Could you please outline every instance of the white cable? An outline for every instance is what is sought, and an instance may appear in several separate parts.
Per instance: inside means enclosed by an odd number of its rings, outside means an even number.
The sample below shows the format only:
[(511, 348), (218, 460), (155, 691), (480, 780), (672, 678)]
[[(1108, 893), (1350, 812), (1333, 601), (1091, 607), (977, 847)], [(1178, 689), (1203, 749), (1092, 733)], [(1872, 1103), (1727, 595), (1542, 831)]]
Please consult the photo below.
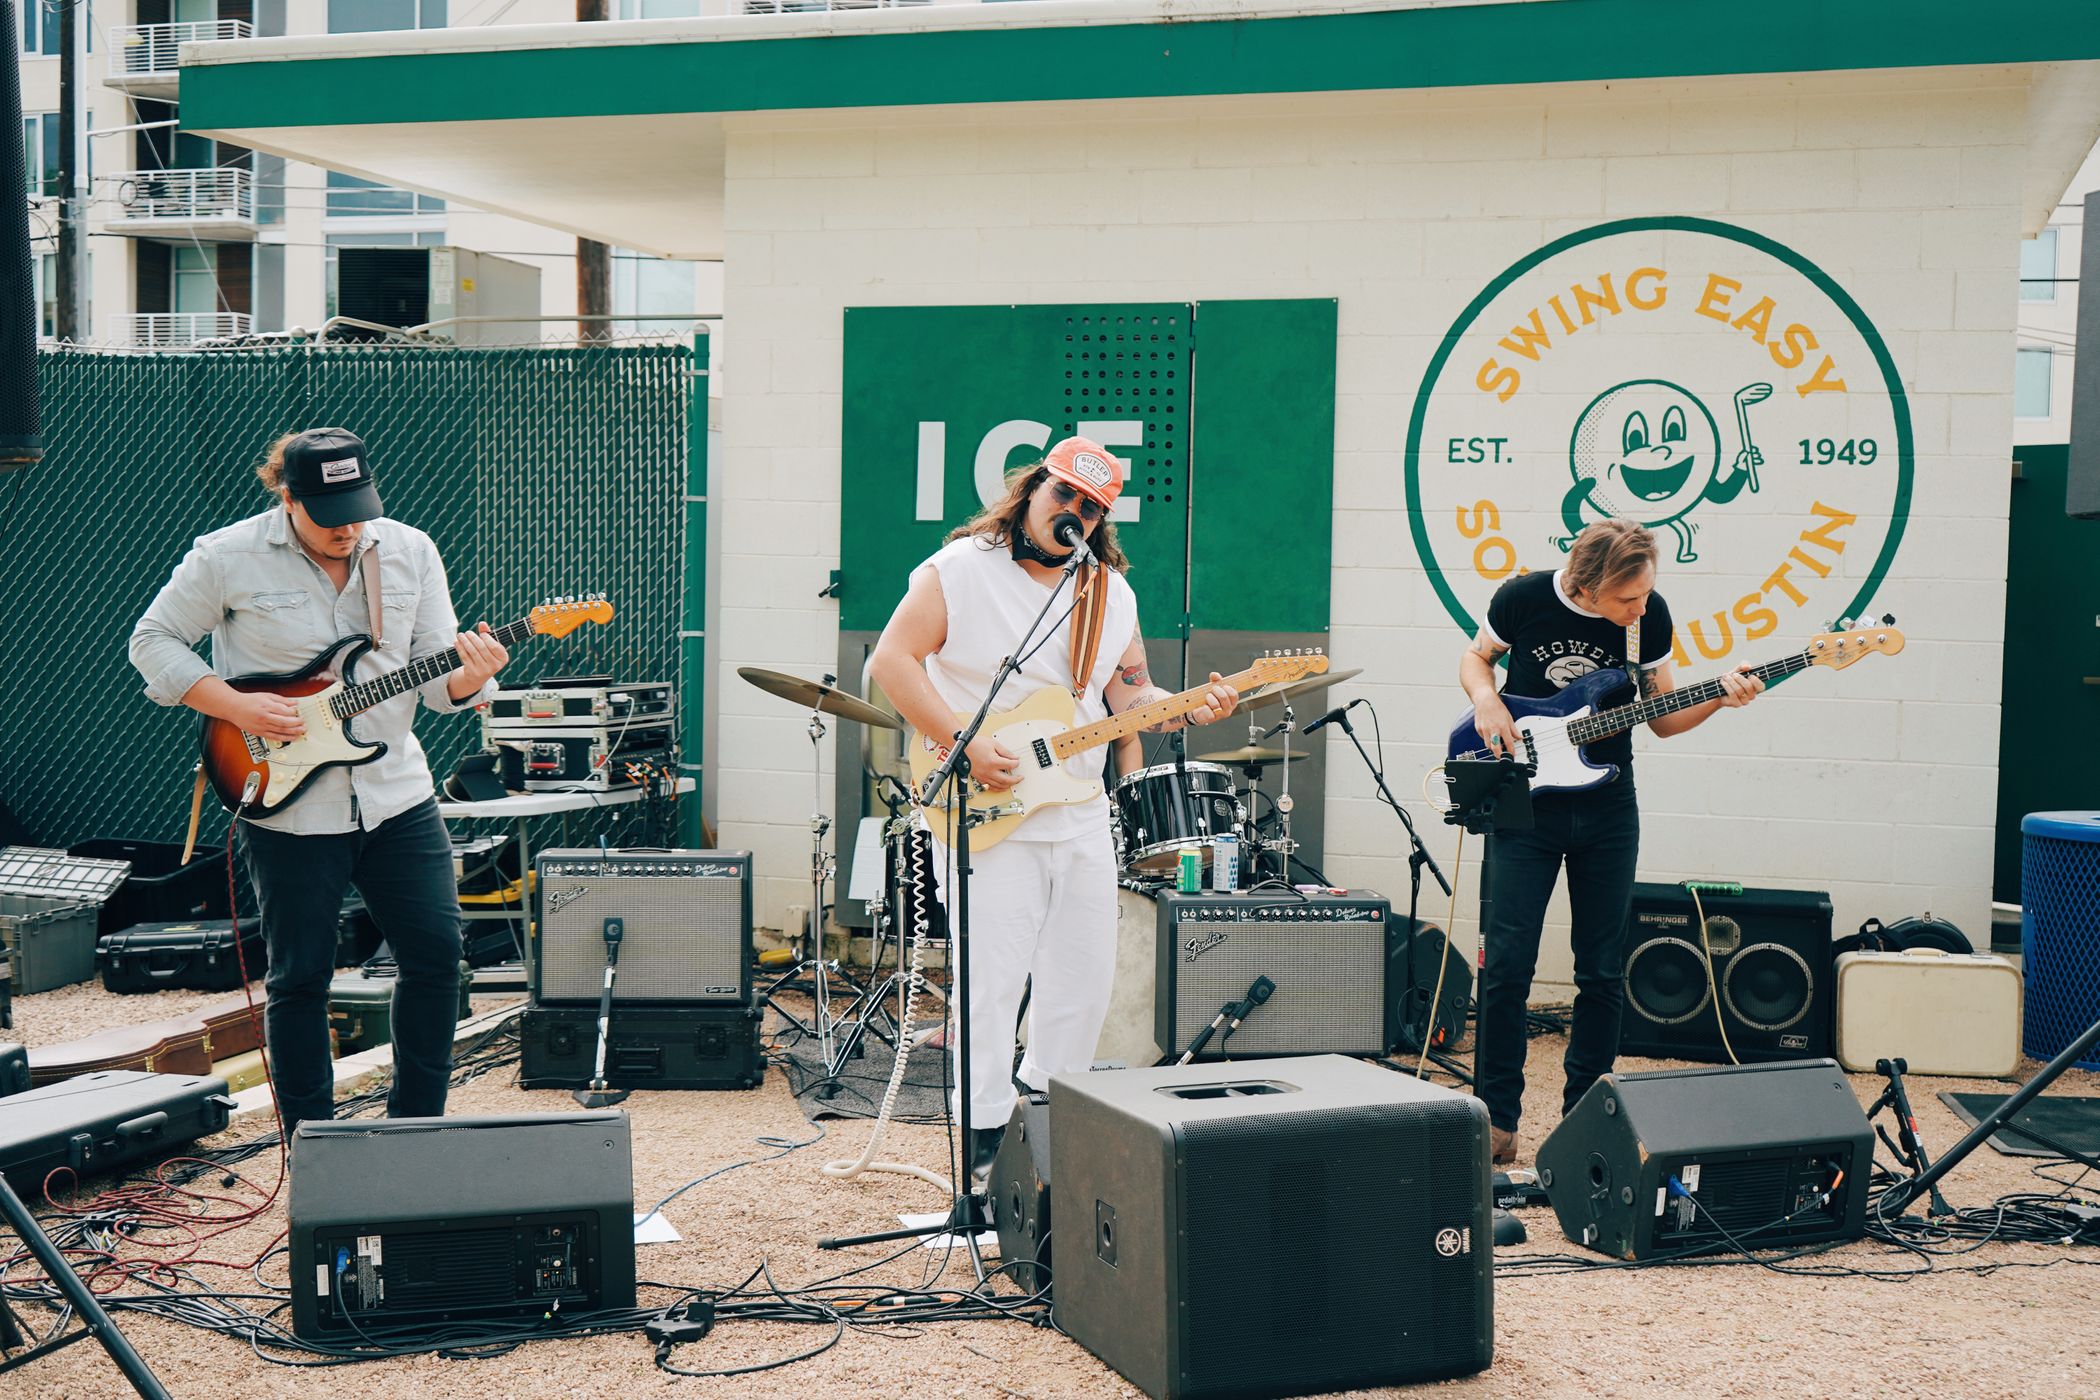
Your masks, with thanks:
[(926, 906), (930, 894), (910, 880), (909, 853), (913, 831), (908, 829), (898, 851), (898, 890), (910, 887), (911, 915), (911, 945), (902, 1018), (892, 1069), (870, 1138), (857, 1159), (838, 1159), (821, 1165), (821, 1175), (845, 1181), (867, 1171), (909, 1175), (933, 1184), (944, 1193), (955, 1194), (949, 1178), (915, 1164), (872, 1160), (884, 1137), (902, 1083), (913, 1043), (911, 1031), (918, 996), (923, 984), (923, 961), (926, 936), (930, 922)]

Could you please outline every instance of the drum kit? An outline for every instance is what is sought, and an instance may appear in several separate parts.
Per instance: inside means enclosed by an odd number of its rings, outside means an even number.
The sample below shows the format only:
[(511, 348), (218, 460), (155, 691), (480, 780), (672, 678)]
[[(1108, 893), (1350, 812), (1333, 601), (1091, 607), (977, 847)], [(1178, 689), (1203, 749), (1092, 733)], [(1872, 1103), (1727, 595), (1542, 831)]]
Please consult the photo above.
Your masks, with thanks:
[[(1173, 880), (1182, 852), (1194, 851), (1207, 876), (1214, 863), (1218, 837), (1229, 834), (1237, 840), (1240, 854), (1234, 888), (1244, 889), (1269, 881), (1286, 881), (1299, 844), (1290, 837), (1290, 765), (1309, 756), (1309, 750), (1292, 750), (1291, 739), (1297, 731), (1293, 702), (1361, 674), (1361, 668), (1320, 674), (1295, 683), (1253, 690), (1242, 696), (1238, 710), (1250, 714), (1281, 705), (1284, 718), (1272, 727), (1251, 722), (1248, 745), (1148, 766), (1119, 777), (1113, 790), (1114, 830), (1123, 882), (1132, 889)], [(1281, 789), (1272, 799), (1261, 787), (1269, 768), (1281, 769)], [(1179, 755), (1185, 731), (1173, 735)], [(1264, 740), (1281, 738), (1281, 747), (1268, 746)], [(1244, 799), (1235, 775), (1245, 780)]]

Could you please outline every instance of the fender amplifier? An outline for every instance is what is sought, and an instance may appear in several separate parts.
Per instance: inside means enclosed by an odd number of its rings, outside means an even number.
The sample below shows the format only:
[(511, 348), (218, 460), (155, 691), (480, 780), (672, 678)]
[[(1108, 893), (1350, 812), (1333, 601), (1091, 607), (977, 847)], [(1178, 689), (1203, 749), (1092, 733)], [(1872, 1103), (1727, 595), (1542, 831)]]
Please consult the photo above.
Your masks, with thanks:
[(1832, 905), (1823, 892), (1745, 888), (1726, 890), (1701, 888), (1698, 906), (1706, 916), (1703, 940), (1692, 896), (1680, 885), (1640, 883), (1634, 886), (1623, 979), (1625, 998), (1619, 1050), (1626, 1054), (1727, 1063), (1747, 1063), (1816, 1058), (1831, 1055), (1833, 988)]
[(1350, 891), (1338, 896), (1277, 893), (1197, 894), (1162, 893), (1157, 900), (1158, 928), (1154, 1010), (1156, 1041), (1169, 1059), (1179, 1057), (1225, 1007), (1240, 1002), (1259, 978), (1275, 984), (1267, 1001), (1251, 1009), (1229, 1041), (1219, 1032), (1205, 1045), (1205, 1055), (1255, 1056), (1318, 1053), (1383, 1055), (1393, 1044), (1386, 993), (1390, 907), (1387, 899), (1369, 891)]
[(1627, 1261), (1733, 1249), (1729, 1236), (1752, 1249), (1861, 1238), (1875, 1140), (1851, 1085), (1834, 1061), (1609, 1074), (1597, 1081), (1539, 1146), (1536, 1159), (1540, 1180), (1568, 1239)]
[(1493, 1275), (1488, 1118), (1478, 1099), (1341, 1055), (1053, 1075), (1049, 1095), (1051, 1197), (1056, 1239), (1052, 1284), (1059, 1326), (1152, 1397), (1283, 1395), (1364, 1389), (1474, 1373), (1490, 1364), (1493, 1341)]
[(749, 851), (549, 849), (536, 854), (541, 943), (531, 989), (534, 1003), (597, 1004), (602, 993), (607, 952), (603, 934), (608, 919), (624, 921), (614, 993), (616, 1003), (681, 1002), (744, 1005), (751, 1000), (752, 861)]
[(532, 1322), (549, 1315), (636, 1306), (630, 1125), (623, 1111), (506, 1116), (304, 1122), (294, 1132), (288, 1215), (294, 1334), (305, 1341), (356, 1341), (373, 1328), (413, 1325)]

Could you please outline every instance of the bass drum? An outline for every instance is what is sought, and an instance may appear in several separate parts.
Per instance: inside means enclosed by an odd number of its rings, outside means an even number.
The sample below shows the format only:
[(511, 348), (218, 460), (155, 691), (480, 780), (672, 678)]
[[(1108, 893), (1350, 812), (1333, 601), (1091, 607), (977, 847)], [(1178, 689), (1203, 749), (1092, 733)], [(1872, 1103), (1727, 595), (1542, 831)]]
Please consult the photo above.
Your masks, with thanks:
[[(1153, 1067), (1162, 1056), (1154, 1038), (1154, 993), (1157, 951), (1157, 913), (1153, 895), (1119, 885), (1116, 954), (1114, 977), (1108, 1008), (1093, 1058), (1095, 1064), (1114, 1063), (1126, 1068)], [(1016, 1043), (1025, 1047), (1030, 1041), (1029, 1017), (1022, 1015)]]
[(1169, 763), (1136, 770), (1117, 781), (1114, 795), (1116, 820), (1121, 829), (1127, 872), (1158, 876), (1173, 876), (1181, 850), (1197, 850), (1205, 868), (1210, 867), (1216, 835), (1237, 831), (1244, 815), (1230, 770), (1210, 762), (1190, 762), (1185, 765)]

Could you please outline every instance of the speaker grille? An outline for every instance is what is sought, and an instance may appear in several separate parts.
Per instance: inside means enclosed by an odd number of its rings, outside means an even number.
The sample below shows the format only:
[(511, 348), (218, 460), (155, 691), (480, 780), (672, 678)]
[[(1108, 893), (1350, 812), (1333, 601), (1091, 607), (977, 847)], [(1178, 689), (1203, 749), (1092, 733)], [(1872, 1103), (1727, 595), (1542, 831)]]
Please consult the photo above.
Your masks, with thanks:
[[(1199, 1120), (1182, 1126), (1186, 1173), (1180, 1234), (1186, 1253), (1182, 1383), (1186, 1393), (1297, 1393), (1346, 1389), (1378, 1379), (1427, 1378), (1479, 1367), (1482, 1329), (1491, 1328), (1490, 1242), (1472, 1233), (1486, 1217), (1480, 1183), (1486, 1171), (1471, 1143), (1464, 1110), (1400, 1112), (1385, 1106)], [(1404, 1293), (1380, 1283), (1405, 1279)], [(1440, 1234), (1456, 1253), (1439, 1252)]]
[(606, 957), (604, 920), (618, 917), (625, 923), (615, 986), (615, 1001), (742, 1002), (748, 996), (745, 876), (589, 875), (572, 878), (543, 871), (543, 940), (539, 969), (539, 1000), (554, 1002), (597, 1002), (602, 989)]
[(1807, 962), (1798, 952), (1781, 944), (1763, 943), (1744, 949), (1728, 963), (1721, 987), (1729, 1010), (1750, 1026), (1773, 1033), (1791, 1027), (1807, 1016), (1814, 999), (1813, 976)]
[(1689, 1020), (1707, 1009), (1711, 995), (1703, 953), (1685, 940), (1673, 937), (1656, 939), (1638, 946), (1628, 958), (1624, 976), (1628, 1007), (1635, 1014), (1661, 1025), (1675, 1025)]
[[(1256, 978), (1268, 976), (1277, 986), (1269, 1001), (1253, 1010), (1223, 1049), (1234, 1057), (1325, 1052), (1380, 1054), (1386, 1050), (1386, 927), (1384, 919), (1360, 922), (1234, 922), (1195, 919), (1172, 923), (1172, 1042), (1167, 1053), (1180, 1054), (1228, 1002), (1240, 1001)], [(1216, 1054), (1222, 1045), (1214, 1036), (1206, 1050)]]

